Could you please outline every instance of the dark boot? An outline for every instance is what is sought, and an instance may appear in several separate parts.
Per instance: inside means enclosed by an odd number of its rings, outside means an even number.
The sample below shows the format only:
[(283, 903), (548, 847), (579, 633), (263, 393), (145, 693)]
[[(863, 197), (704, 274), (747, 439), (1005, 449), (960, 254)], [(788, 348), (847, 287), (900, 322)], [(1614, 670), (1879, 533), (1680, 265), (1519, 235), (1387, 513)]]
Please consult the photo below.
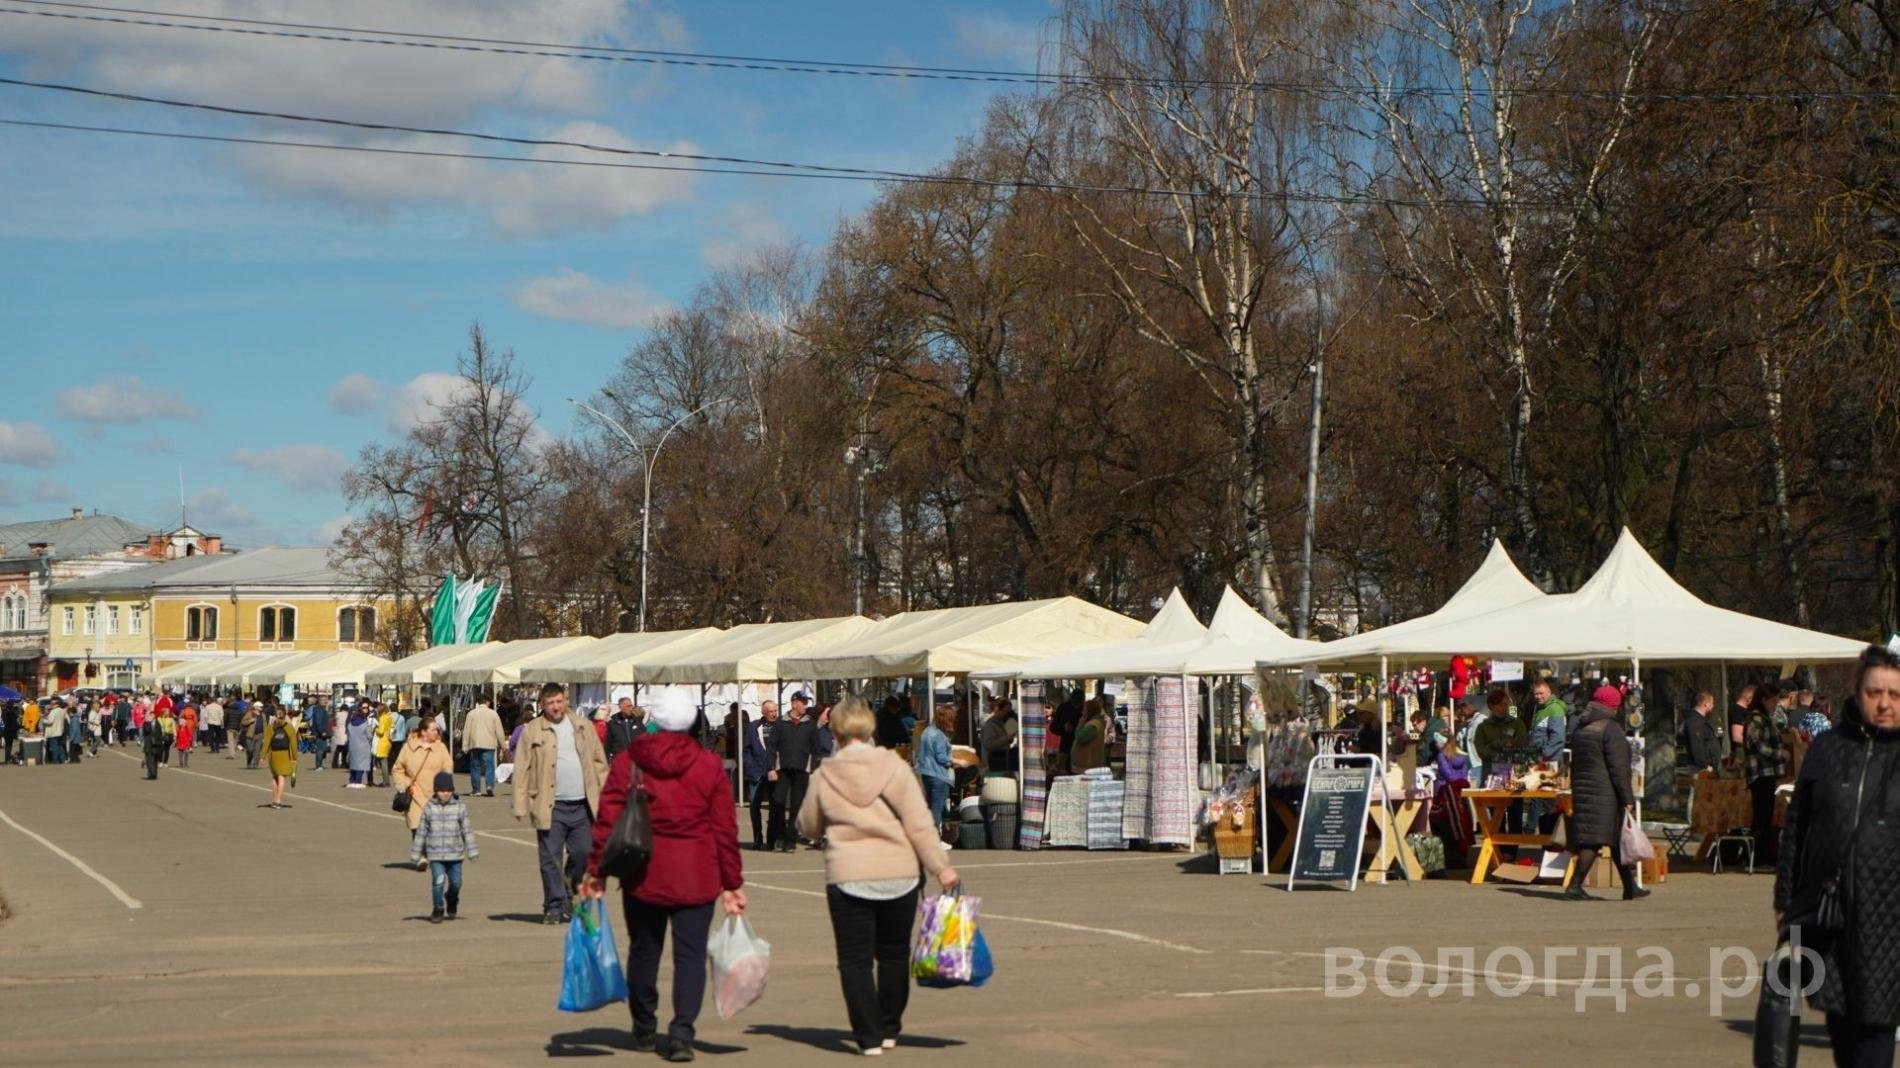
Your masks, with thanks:
[(1567, 900), (1593, 900), (1585, 889), (1586, 880), (1597, 858), (1597, 851), (1593, 849), (1579, 851), (1571, 881), (1566, 887), (1562, 896)]
[(1621, 877), (1623, 886), (1622, 899), (1627, 901), (1649, 896), (1651, 891), (1646, 888), (1642, 888), (1637, 885), (1637, 866), (1627, 864), (1619, 866), (1618, 870)]
[(429, 917), (429, 922), (433, 924), (439, 924), (444, 922), (445, 916), (444, 908), (436, 907), (432, 911)]
[(445, 891), (446, 913), (446, 918), (450, 920), (456, 919), (459, 900), (459, 888), (450, 888)]

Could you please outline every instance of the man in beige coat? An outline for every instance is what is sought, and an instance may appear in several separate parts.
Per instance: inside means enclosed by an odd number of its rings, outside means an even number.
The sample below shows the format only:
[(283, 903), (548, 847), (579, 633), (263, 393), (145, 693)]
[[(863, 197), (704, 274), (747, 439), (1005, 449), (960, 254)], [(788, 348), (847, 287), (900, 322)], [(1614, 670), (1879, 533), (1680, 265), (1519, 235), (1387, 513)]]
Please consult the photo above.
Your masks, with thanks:
[(564, 686), (549, 682), (541, 690), (542, 715), (525, 725), (515, 755), (512, 808), (517, 820), (530, 819), (537, 833), (544, 898), (544, 924), (565, 924), (571, 917), (571, 896), (585, 874), (592, 843), (593, 820), (609, 766), (594, 726), (569, 715)]
[(484, 697), (469, 713), (463, 721), (462, 746), (467, 755), (471, 785), (470, 795), (494, 796), (497, 752), (505, 746), (506, 736), (499, 716)]

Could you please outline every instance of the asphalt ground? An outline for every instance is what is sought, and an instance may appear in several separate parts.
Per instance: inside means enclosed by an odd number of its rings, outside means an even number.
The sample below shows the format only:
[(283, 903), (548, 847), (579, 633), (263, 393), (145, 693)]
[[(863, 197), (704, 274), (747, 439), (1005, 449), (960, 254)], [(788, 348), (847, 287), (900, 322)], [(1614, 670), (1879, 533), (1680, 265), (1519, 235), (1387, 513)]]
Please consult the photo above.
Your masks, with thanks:
[[(267, 773), (202, 751), (148, 783), (128, 748), (70, 767), (0, 768), (0, 1037), (0, 1065), (427, 1064), (520, 1065), (566, 1056), (643, 1060), (626, 1046), (628, 1017), (619, 1006), (580, 1016), (556, 1010), (564, 930), (542, 925), (533, 832), (509, 818), (507, 797), (469, 799), (483, 854), (467, 868), (461, 920), (431, 926), (427, 877), (406, 866), (407, 833), (382, 790), (342, 790), (343, 772), (304, 770), (287, 810), (269, 810)], [(1458, 879), (1288, 893), (1259, 876), (1216, 876), (1206, 858), (1186, 854), (960, 851), (954, 858), (981, 907), (998, 974), (984, 990), (914, 990), (903, 1045), (886, 1056), (909, 1065), (1238, 1065), (1740, 1063), (1746, 1061), (1755, 994), (1745, 958), (1712, 956), (1712, 947), (1770, 948), (1770, 875), (1675, 873), (1644, 902), (1562, 903), (1546, 887), (1471, 886)], [(699, 1060), (720, 1065), (838, 1064), (848, 1045), (817, 854), (744, 854), (754, 927), (774, 947), (766, 997), (731, 1021), (706, 1008), (699, 1021)], [(1428, 967), (1399, 966), (1355, 996), (1328, 996), (1328, 950), (1379, 953), (1410, 946)], [(1674, 984), (1635, 984), (1642, 946), (1672, 954)], [(1711, 1010), (1712, 974), (1736, 993)], [(1621, 973), (1586, 957), (1583, 946), (1615, 955)]]

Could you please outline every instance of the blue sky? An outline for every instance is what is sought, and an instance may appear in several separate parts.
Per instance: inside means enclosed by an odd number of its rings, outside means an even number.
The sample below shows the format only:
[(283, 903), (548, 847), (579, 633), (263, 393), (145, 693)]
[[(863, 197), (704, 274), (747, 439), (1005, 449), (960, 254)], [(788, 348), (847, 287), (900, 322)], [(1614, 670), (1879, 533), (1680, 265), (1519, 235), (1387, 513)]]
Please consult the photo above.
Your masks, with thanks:
[[(230, 146), (0, 127), (0, 363), (7, 386), (0, 408), (0, 520), (50, 517), (79, 506), (158, 525), (176, 519), (180, 467), (193, 523), (241, 545), (324, 543), (346, 513), (336, 478), (365, 442), (393, 436), (429, 401), (475, 320), (535, 379), (530, 399), (551, 432), (571, 427), (565, 396), (585, 396), (603, 382), (654, 311), (685, 298), (710, 269), (762, 244), (789, 239), (816, 246), (876, 192), (866, 183), (712, 176), (376, 157), (344, 152)], [(0, 76), (327, 116), (831, 164), (916, 169), (941, 161), (978, 124), (992, 85), (598, 63), (302, 41), (0, 15)], [(404, 0), (163, 0), (129, 7), (502, 38), (879, 63), (1034, 68), (1038, 41), (1052, 33), (1050, 0), (999, 0), (973, 7), (863, 2), (654, 4), (591, 0)], [(346, 133), (0, 86), (0, 117), (152, 129), (493, 151), (458, 139)]]

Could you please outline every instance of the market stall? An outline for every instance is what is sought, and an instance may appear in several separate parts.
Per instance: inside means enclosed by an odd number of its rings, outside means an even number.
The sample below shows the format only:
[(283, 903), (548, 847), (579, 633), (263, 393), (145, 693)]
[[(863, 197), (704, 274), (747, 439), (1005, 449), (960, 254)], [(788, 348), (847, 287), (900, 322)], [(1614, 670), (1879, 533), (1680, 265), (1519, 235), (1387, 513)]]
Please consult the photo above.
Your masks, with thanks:
[(480, 643), (476, 644), (453, 644), (436, 646), (366, 671), (363, 684), (366, 688), (391, 687), (403, 687), (434, 684), (438, 681), (437, 674), (448, 666), (484, 655), (491, 647), (506, 643)]
[(524, 683), (558, 682), (565, 685), (602, 687), (639, 682), (633, 665), (642, 658), (672, 654), (721, 634), (717, 628), (705, 628), (613, 634), (601, 639), (560, 646), (522, 666), (517, 681)]
[(316, 652), (295, 663), (287, 662), (267, 667), (251, 676), (252, 685), (289, 685), (299, 689), (329, 689), (335, 687), (362, 688), (367, 672), (390, 665), (387, 659), (365, 651), (348, 649), (329, 652)]
[(557, 637), (484, 644), (471, 656), (452, 660), (433, 670), (431, 682), (440, 685), (485, 686), (519, 684), (524, 670), (532, 670), (538, 662), (571, 655), (582, 648), (596, 644), (600, 640), (592, 637)]

